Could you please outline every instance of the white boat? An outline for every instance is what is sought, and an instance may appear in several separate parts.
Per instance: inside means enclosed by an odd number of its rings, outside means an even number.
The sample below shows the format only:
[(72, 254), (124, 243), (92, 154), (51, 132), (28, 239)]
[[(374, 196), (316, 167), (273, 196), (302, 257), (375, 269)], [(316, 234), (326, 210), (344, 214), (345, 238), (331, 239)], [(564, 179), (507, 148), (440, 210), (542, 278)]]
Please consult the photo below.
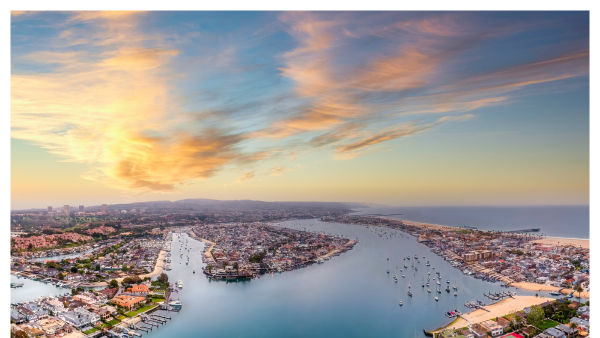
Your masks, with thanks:
[(177, 287), (180, 288), (184, 287), (183, 286), (183, 284), (182, 280), (179, 280), (177, 283)]
[(401, 306), (403, 305), (403, 301), (401, 299), (399, 302), (400, 307)]
[(182, 308), (182, 303), (181, 301), (177, 299), (178, 300), (173, 300), (168, 303), (168, 305), (172, 307), (172, 308), (177, 310)]
[(436, 296), (435, 299), (437, 301), (440, 299)]

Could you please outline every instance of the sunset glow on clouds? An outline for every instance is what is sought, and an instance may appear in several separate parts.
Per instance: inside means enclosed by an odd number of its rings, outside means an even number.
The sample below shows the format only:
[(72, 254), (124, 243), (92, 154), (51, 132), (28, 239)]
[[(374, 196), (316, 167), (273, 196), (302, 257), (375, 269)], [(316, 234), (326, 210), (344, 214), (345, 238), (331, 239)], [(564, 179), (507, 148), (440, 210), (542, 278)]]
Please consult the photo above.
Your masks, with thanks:
[[(351, 172), (362, 161), (373, 161), (373, 156), (392, 156), (400, 161), (414, 158), (415, 151), (428, 152), (427, 140), (439, 142), (443, 132), (478, 133), (500, 125), (509, 132), (526, 132), (527, 111), (545, 96), (583, 94), (589, 89), (588, 13), (418, 13), (371, 12), (323, 13), (66, 12), (12, 12), (12, 73), (11, 80), (12, 138), (42, 148), (64, 161), (86, 164), (87, 169), (79, 175), (130, 197), (159, 192), (206, 198), (223, 189), (233, 192), (251, 181), (257, 191), (274, 183), (308, 178), (317, 182), (323, 181), (319, 173), (342, 162)], [(551, 168), (547, 183), (558, 184), (560, 174), (578, 176), (564, 203), (587, 203), (587, 157), (580, 156), (572, 169)], [(535, 114), (545, 127), (536, 132), (544, 138), (561, 130), (557, 115), (585, 126), (589, 112), (579, 106), (574, 111), (547, 111), (548, 120)], [(523, 186), (519, 170), (507, 185), (517, 193), (532, 193), (539, 188)], [(395, 179), (394, 173), (382, 167), (382, 173), (356, 171), (356, 179), (369, 175)], [(280, 199), (321, 199), (316, 191), (311, 195), (269, 194)], [(585, 140), (570, 140), (561, 146), (587, 152)], [(404, 201), (385, 192), (368, 199), (374, 201)], [(488, 152), (505, 152), (495, 139)], [(361, 195), (344, 196), (346, 200), (367, 201)], [(557, 204), (565, 190), (563, 185), (556, 189)], [(565, 139), (576, 131), (563, 129)], [(521, 167), (528, 167), (526, 158), (518, 160)], [(468, 176), (472, 166), (465, 166), (462, 174)]]

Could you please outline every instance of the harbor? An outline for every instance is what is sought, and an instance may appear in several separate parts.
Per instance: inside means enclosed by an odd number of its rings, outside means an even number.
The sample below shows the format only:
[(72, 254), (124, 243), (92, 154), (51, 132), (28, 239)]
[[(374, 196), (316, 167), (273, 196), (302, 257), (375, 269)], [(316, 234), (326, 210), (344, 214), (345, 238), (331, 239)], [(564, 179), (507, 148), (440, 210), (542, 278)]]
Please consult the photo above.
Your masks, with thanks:
[[(535, 292), (501, 287), (499, 283), (493, 283), (467, 275), (430, 251), (428, 247), (417, 242), (415, 238), (399, 231), (388, 229), (389, 233), (381, 236), (367, 227), (335, 223), (327, 223), (316, 220), (295, 220), (278, 223), (278, 226), (342, 236), (357, 241), (352, 250), (318, 264), (279, 273), (258, 273), (254, 279), (218, 280), (199, 272), (208, 265), (200, 260), (212, 245), (183, 233), (173, 235), (171, 257), (172, 270), (166, 272), (174, 287), (180, 279), (183, 286), (174, 288), (172, 299), (178, 297), (185, 305), (169, 325), (169, 333), (178, 337), (194, 337), (197, 330), (192, 324), (200, 319), (203, 333), (225, 336), (280, 337), (292, 333), (293, 338), (309, 335), (316, 337), (347, 336), (414, 336), (415, 326), (418, 336), (424, 336), (422, 328), (430, 329), (440, 327), (477, 309), (466, 307), (465, 303), (478, 299), (488, 305), (495, 302), (482, 294), (511, 291), (523, 295), (534, 295)], [(328, 322), (314, 321), (314, 308), (320, 308), (329, 313)], [(266, 316), (275, 319), (267, 325), (255, 325)], [(235, 318), (239, 325), (229, 326), (224, 318)], [(431, 293), (421, 285), (427, 282), (427, 275), (430, 279)], [(151, 338), (161, 337), (160, 332), (149, 332), (147, 336)], [(182, 241), (187, 249), (183, 255), (178, 254)], [(301, 323), (315, 323), (309, 328)], [(409, 284), (412, 296), (408, 296)], [(370, 325), (363, 325), (367, 319)], [(410, 312), (411, 320), (406, 317)], [(233, 304), (245, 304), (240, 307)]]
[[(137, 322), (116, 333), (155, 338), (164, 336), (165, 332), (178, 337), (194, 337), (198, 328), (191, 323), (201, 322), (203, 333), (230, 336), (280, 337), (291, 331), (300, 336), (330, 337), (341, 334), (349, 336), (413, 335), (416, 327), (419, 336), (425, 334), (418, 330), (442, 327), (455, 320), (484, 310), (496, 302), (492, 297), (499, 297), (515, 291), (520, 296), (533, 296), (536, 292), (503, 287), (502, 285), (473, 277), (476, 273), (466, 274), (444, 258), (435, 254), (425, 245), (418, 242), (416, 238), (400, 231), (314, 220), (293, 220), (274, 224), (275, 226), (353, 239), (353, 248), (344, 252), (335, 252), (301, 268), (285, 270), (280, 273), (267, 271), (254, 274), (254, 278), (223, 280), (208, 277), (203, 273), (207, 265), (201, 257), (208, 257), (213, 244), (191, 237), (186, 230), (169, 235), (170, 246), (166, 246), (165, 263), (170, 259), (171, 270), (166, 271), (170, 284), (163, 303), (154, 310), (158, 313), (168, 313), (171, 319), (163, 323), (156, 317), (141, 318)], [(11, 282), (24, 283), (23, 287), (11, 289), (11, 302), (17, 302), (70, 291), (53, 285), (12, 275)], [(316, 322), (315, 326), (308, 328), (301, 323), (313, 321), (314, 308), (322, 308), (331, 315), (327, 322)], [(255, 326), (265, 316), (277, 319), (268, 325)], [(234, 327), (226, 325), (226, 318), (236, 318), (240, 323)], [(411, 314), (411, 321), (405, 321), (406, 314)], [(370, 325), (361, 325), (366, 317)]]

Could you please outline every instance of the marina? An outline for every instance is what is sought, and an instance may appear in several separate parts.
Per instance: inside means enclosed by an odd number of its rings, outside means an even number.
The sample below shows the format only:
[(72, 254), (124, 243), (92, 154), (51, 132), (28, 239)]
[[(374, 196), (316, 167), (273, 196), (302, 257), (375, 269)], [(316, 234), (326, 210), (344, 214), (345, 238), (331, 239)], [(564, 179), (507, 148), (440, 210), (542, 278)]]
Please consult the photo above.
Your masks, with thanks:
[[(185, 234), (173, 235), (172, 253), (178, 253), (181, 245), (177, 237), (187, 241), (189, 264), (185, 265), (186, 255), (173, 255), (172, 270), (166, 272), (173, 284), (180, 280), (186, 285), (175, 294), (186, 304), (169, 325), (169, 333), (179, 337), (195, 337), (195, 328), (188, 324), (205, 317), (202, 327), (203, 333), (231, 337), (241, 336), (256, 337), (278, 337), (285, 336), (300, 337), (308, 335), (316, 337), (347, 336), (414, 336), (415, 325), (419, 336), (424, 336), (422, 328), (433, 329), (444, 325), (454, 318), (446, 316), (450, 308), (455, 313), (466, 313), (477, 309), (464, 306), (478, 298), (495, 302), (483, 296), (483, 293), (507, 291), (499, 286), (463, 273), (441, 257), (435, 255), (424, 245), (417, 242), (415, 238), (399, 231), (311, 220), (296, 220), (278, 223), (279, 226), (338, 235), (358, 240), (353, 249), (332, 258), (324, 264), (316, 264), (282, 273), (263, 273), (250, 280), (218, 280), (193, 271), (202, 271), (206, 264), (196, 257), (203, 254), (210, 245)], [(455, 292), (428, 292), (424, 284), (429, 276), (436, 279), (432, 282), (436, 287), (439, 275), (444, 276), (442, 291), (448, 286)], [(315, 307), (329, 312), (328, 322), (315, 322), (313, 316)], [(265, 316), (275, 319), (267, 325), (253, 325)], [(240, 323), (234, 327), (227, 325), (225, 318), (236, 318)], [(534, 295), (534, 292), (509, 288), (521, 295)], [(162, 337), (158, 332), (150, 332), (147, 336), (153, 338)], [(241, 308), (226, 305), (242, 303), (246, 305)], [(302, 324), (308, 321), (316, 323), (309, 328)], [(435, 269), (424, 266), (428, 260)], [(409, 312), (412, 318), (404, 317)], [(354, 295), (350, 301), (348, 294)], [(364, 326), (367, 317), (369, 324)], [(293, 310), (288, 304), (294, 304)]]

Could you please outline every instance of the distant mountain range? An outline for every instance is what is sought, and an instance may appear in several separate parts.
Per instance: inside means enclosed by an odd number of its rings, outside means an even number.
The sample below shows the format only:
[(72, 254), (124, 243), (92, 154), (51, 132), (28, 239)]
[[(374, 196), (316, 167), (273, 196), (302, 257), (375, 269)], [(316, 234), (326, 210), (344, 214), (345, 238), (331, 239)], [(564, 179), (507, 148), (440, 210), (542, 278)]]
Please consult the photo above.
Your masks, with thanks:
[[(318, 202), (314, 201), (302, 202), (270, 202), (251, 200), (225, 200), (203, 199), (186, 199), (175, 201), (156, 201), (140, 202), (121, 204), (107, 204), (108, 210), (128, 210), (141, 208), (154, 209), (166, 209), (193, 210), (198, 211), (210, 209), (215, 210), (266, 210), (289, 209), (341, 209), (366, 208), (377, 205), (369, 203), (352, 203), (330, 202)], [(89, 211), (101, 210), (101, 205), (95, 206), (86, 206), (84, 210)], [(15, 211), (43, 211), (47, 209), (36, 208), (32, 209), (12, 210)], [(72, 206), (72, 210), (77, 210), (76, 206)]]

